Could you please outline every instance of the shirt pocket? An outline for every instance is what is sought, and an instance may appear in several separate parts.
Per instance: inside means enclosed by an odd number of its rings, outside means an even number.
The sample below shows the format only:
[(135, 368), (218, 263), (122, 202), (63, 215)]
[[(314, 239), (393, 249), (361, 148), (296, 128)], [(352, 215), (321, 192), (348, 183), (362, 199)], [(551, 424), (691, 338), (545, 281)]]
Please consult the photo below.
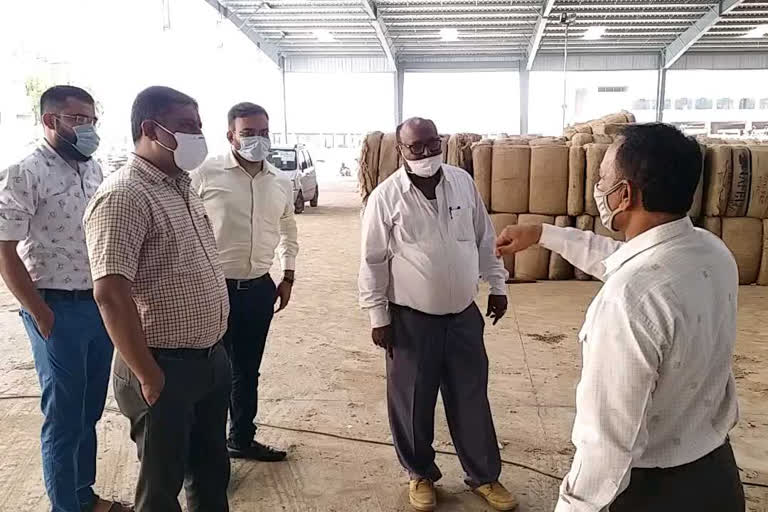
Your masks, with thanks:
[(468, 242), (475, 242), (476, 238), (472, 213), (468, 206), (459, 205), (449, 207), (449, 222), (452, 234), (457, 241)]

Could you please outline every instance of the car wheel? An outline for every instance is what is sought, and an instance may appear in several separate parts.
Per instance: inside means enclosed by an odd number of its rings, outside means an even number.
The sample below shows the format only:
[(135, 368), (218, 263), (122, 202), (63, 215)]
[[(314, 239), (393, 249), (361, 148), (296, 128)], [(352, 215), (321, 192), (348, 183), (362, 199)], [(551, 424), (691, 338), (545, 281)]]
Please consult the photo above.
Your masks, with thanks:
[(314, 196), (310, 201), (310, 206), (314, 208), (318, 207), (319, 197), (319, 188), (320, 187), (316, 186), (316, 190)]
[(295, 206), (295, 214), (300, 214), (304, 212), (305, 206), (305, 202), (304, 197), (302, 192), (300, 191), (296, 199)]

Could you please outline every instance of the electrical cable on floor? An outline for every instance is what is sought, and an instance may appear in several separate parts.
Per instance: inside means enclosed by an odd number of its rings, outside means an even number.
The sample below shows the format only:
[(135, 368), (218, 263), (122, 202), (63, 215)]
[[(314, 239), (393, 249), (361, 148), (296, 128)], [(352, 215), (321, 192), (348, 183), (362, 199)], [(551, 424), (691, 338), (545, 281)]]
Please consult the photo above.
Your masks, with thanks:
[[(387, 441), (383, 441), (354, 437), (314, 430), (305, 429), (276, 425), (267, 423), (257, 422), (257, 426), (292, 432), (321, 436), (340, 440), (380, 446), (393, 447), (393, 443)], [(555, 475), (524, 464), (501, 458), (501, 463), (527, 470), (558, 481), (562, 481), (564, 477)], [(4, 400), (41, 399), (40, 395), (0, 395), (0, 400)], [(768, 484), (741, 481), (743, 485), (758, 488), (764, 488), (768, 489)], [(456, 452), (443, 450), (435, 450), (436, 453), (445, 455), (458, 456)], [(120, 410), (116, 408), (107, 406), (105, 410), (111, 412), (121, 414)]]

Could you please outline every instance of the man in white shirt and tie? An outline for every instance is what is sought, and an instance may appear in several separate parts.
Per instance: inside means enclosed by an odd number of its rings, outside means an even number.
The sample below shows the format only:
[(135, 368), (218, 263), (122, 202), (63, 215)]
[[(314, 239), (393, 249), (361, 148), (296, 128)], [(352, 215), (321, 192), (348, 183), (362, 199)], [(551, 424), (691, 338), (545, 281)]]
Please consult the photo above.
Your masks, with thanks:
[(498, 237), (498, 254), (511, 254), (537, 243), (560, 254), (576, 266), (605, 282), (589, 308), (579, 337), (583, 352), (583, 369), (576, 397), (576, 414), (572, 438), (576, 451), (572, 467), (562, 484), (555, 512), (629, 512), (652, 511), (742, 512), (745, 508), (744, 495), (728, 436), (739, 416), (731, 361), (736, 334), (738, 279), (736, 263), (724, 243), (708, 232), (693, 227), (688, 215), (701, 173), (701, 156), (698, 144), (670, 125), (653, 124), (628, 126), (606, 154), (594, 192), (604, 226), (626, 234), (626, 244), (576, 229), (547, 226), (510, 226)]
[[(231, 421), (228, 442), (229, 456), (270, 462), (283, 460), (287, 454), (255, 441), (259, 371), (271, 321), (275, 312), (275, 303), (279, 300), (278, 313), (288, 305), (294, 280), (295, 262), (298, 253), (297, 230), (295, 221), (292, 185), (267, 159), (270, 150), (269, 117), (265, 109), (252, 103), (240, 103), (230, 109), (228, 116), (230, 150), (223, 155), (210, 159), (191, 175), (193, 188), (201, 197), (212, 223), (229, 292), (230, 310), (228, 331), (223, 340), (231, 358), (233, 377), (230, 410)], [(284, 274), (282, 281), (276, 286), (269, 273), (277, 250)]]
[(483, 340), (484, 318), (474, 302), (480, 276), (491, 285), (487, 314), (496, 324), (507, 311), (506, 280), (508, 276), (501, 261), (494, 254), (494, 229), (471, 176), (462, 169), (442, 164), (441, 141), (433, 121), (413, 117), (397, 128), (398, 146), (406, 164), (373, 191), (365, 208), (362, 224), (362, 252), (359, 283), (361, 307), (370, 314), (373, 342), (386, 350), (388, 411), (393, 439), (400, 462), (410, 474), (409, 497), (414, 510), (431, 511), (437, 506), (433, 483), (441, 478), (432, 446), (437, 395), (440, 389), (452, 438), (466, 476), (466, 484), (498, 510), (514, 510), (517, 501), (498, 481), (501, 470), (500, 455), (487, 394), (488, 362)]

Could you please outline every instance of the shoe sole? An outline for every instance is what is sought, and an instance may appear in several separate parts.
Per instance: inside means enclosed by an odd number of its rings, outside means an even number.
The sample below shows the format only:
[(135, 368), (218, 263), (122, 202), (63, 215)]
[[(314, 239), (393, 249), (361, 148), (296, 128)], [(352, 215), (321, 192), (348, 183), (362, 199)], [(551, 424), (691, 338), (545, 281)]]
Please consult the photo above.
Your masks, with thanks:
[(411, 500), (410, 504), (413, 509), (419, 512), (432, 512), (436, 509), (436, 504), (427, 505), (423, 505), (417, 504), (412, 501)]
[(261, 462), (280, 462), (284, 461), (287, 457), (283, 457), (278, 459), (263, 459), (239, 452), (228, 451), (229, 457), (233, 459), (251, 460)]

